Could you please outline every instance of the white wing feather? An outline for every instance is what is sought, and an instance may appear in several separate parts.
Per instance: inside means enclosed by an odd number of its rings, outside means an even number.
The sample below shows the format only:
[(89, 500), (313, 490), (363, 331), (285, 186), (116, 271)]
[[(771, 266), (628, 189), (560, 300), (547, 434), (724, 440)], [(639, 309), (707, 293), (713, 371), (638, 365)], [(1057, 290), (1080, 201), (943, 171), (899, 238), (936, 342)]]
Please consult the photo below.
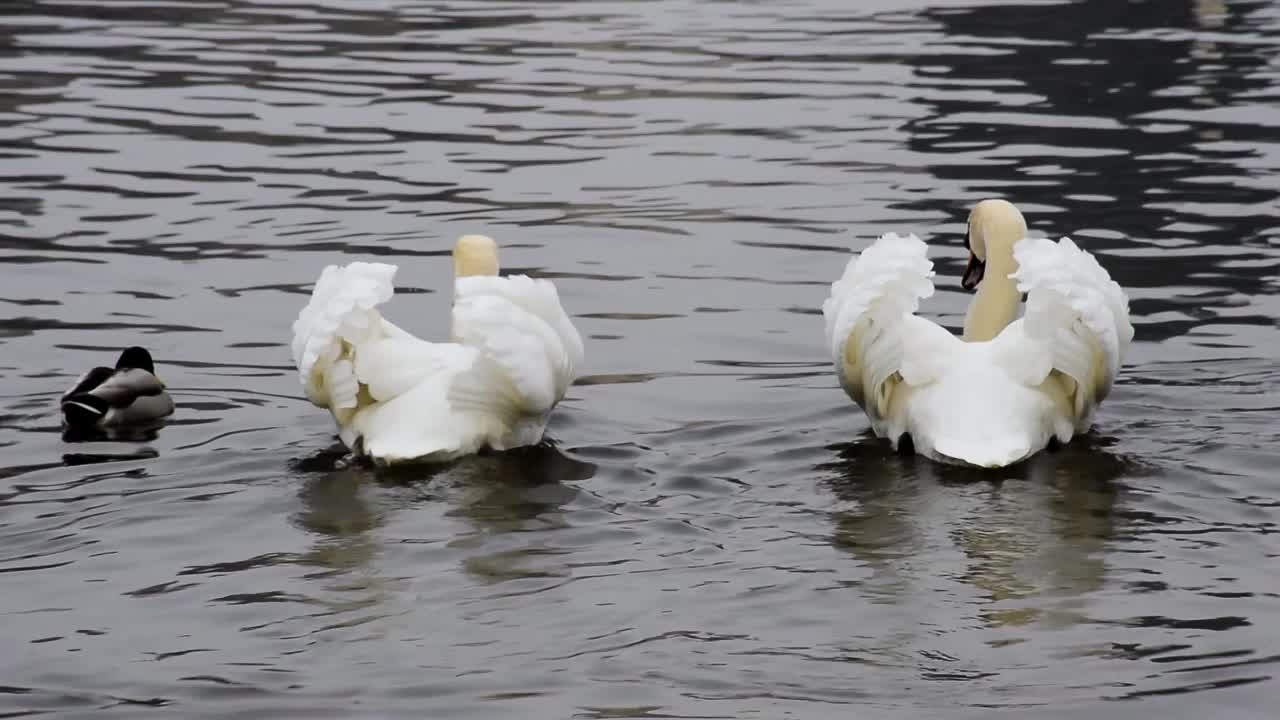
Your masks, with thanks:
[(358, 262), (345, 266), (328, 266), (322, 273), (307, 304), (294, 323), (293, 358), (309, 400), (331, 410), (338, 424), (340, 437), (349, 448), (386, 462), (406, 460), (446, 460), (487, 446), (502, 449), (535, 443), (542, 437), (547, 414), (564, 397), (584, 356), (582, 341), (560, 304), (552, 282), (524, 277), (465, 277), (456, 279), (452, 342), (434, 343), (417, 338), (381, 317), (376, 307), (393, 297), (395, 265)]
[(373, 400), (381, 402), (405, 393), (430, 374), (450, 365), (447, 348), (417, 338), (382, 318), (376, 307), (393, 297), (396, 266), (382, 263), (355, 262), (345, 266), (332, 265), (325, 268), (314, 287), (311, 298), (294, 323), (293, 358), (308, 397), (314, 404), (337, 411), (353, 410), (359, 406), (362, 385)]
[(455, 341), (478, 350), (481, 358), (472, 372), (459, 374), (450, 390), (450, 400), (458, 407), (496, 412), (503, 415), (545, 415), (564, 397), (583, 359), (583, 346), (580, 336), (562, 307), (554, 284), (549, 281), (521, 276), (475, 276), (456, 279), (453, 315), (453, 336)]
[(300, 379), (310, 401), (321, 407), (338, 409), (355, 408), (359, 389), (352, 361), (352, 348), (381, 338), (385, 333), (380, 315), (374, 308), (390, 299), (394, 292), (393, 279), (397, 266), (380, 263), (356, 262), (346, 266), (331, 265), (325, 268), (314, 286), (310, 300), (293, 323), (292, 354)]
[(1077, 421), (1086, 422), (1092, 410), (1109, 392), (1119, 371), (1126, 350), (1135, 333), (1129, 319), (1128, 297), (1092, 255), (1080, 249), (1069, 237), (1056, 242), (1044, 238), (1024, 239), (1013, 248), (1019, 269), (1011, 276), (1018, 281), (1018, 290), (1027, 294), (1026, 307), (1019, 331), (1049, 355), (1040, 362), (1030, 363), (1024, 358), (1019, 364), (1024, 374), (1032, 366), (1045, 371), (1023, 379), (1031, 384), (1042, 383), (1049, 367), (1071, 378), (1075, 386), (1072, 394)]
[(406, 334), (402, 336), (389, 336), (360, 345), (354, 359), (354, 369), (356, 378), (367, 387), (370, 396), (374, 401), (383, 402), (407, 393), (430, 374), (450, 371), (458, 365), (456, 356), (451, 353), (451, 345), (430, 342)]
[(932, 263), (927, 256), (927, 245), (914, 235), (902, 236), (889, 232), (849, 262), (842, 277), (832, 285), (831, 296), (823, 304), (828, 344), (842, 387), (867, 413), (876, 429), (886, 416), (892, 387), (900, 380), (912, 386), (926, 384), (941, 375), (946, 346), (960, 342), (944, 329), (932, 322), (914, 315), (920, 301), (934, 293)]
[(1069, 441), (1073, 431), (1087, 427), (1092, 410), (1109, 392), (1133, 334), (1125, 294), (1091, 255), (1080, 250), (1072, 241), (1021, 240), (1013, 250), (1020, 269), (1011, 276), (1027, 297), (1025, 314), (990, 341), (966, 343), (933, 322), (914, 315), (920, 300), (933, 294), (932, 271), (925, 244), (915, 237), (886, 234), (850, 262), (823, 306), (828, 343), (842, 387), (865, 411), (877, 435), (896, 440), (910, 432), (915, 449), (936, 460), (996, 468), (1017, 462), (1045, 446), (1051, 437)]

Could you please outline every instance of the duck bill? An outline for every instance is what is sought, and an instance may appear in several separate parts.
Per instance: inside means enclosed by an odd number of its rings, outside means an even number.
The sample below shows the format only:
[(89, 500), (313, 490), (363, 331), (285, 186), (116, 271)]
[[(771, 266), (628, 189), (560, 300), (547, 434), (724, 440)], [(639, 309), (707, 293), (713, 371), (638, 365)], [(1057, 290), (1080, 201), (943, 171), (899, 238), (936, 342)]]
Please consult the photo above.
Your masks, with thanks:
[(972, 291), (976, 289), (982, 280), (985, 268), (985, 262), (979, 259), (971, 251), (969, 259), (961, 279), (961, 285), (967, 291)]

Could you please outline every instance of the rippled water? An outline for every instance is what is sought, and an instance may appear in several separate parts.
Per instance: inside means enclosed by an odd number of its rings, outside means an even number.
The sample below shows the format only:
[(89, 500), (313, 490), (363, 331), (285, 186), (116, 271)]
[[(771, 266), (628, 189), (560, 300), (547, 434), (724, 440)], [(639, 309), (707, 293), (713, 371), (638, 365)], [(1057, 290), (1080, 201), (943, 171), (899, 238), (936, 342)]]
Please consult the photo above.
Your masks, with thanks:
[[(1258, 2), (980, 4), (973, 2), (455, 2), (224, 0), (209, 2), (10, 0), (0, 7), (0, 247), (0, 712), (200, 717), (755, 718), (988, 717), (996, 707), (1041, 717), (1271, 717), (1280, 644), (1277, 501), (1280, 317), (1280, 5)], [(852, 249), (887, 230), (915, 231), (933, 243), (942, 289), (927, 308), (954, 327), (968, 299), (958, 291), (963, 218), (972, 202), (996, 194), (1019, 201), (1036, 233), (1074, 235), (1130, 290), (1137, 334), (1129, 365), (1091, 435), (1023, 467), (982, 475), (892, 456), (837, 387), (823, 347), (819, 305)], [(547, 447), (467, 460), (435, 472), (341, 469), (329, 417), (303, 401), (288, 359), (289, 326), (323, 264), (371, 256), (400, 264), (401, 294), (387, 314), (427, 337), (446, 332), (450, 242), (465, 231), (497, 236), (509, 270), (553, 277), (589, 344), (587, 373), (555, 415)], [(135, 342), (153, 349), (180, 408), (171, 425), (142, 442), (63, 443), (54, 401), (73, 376)]]

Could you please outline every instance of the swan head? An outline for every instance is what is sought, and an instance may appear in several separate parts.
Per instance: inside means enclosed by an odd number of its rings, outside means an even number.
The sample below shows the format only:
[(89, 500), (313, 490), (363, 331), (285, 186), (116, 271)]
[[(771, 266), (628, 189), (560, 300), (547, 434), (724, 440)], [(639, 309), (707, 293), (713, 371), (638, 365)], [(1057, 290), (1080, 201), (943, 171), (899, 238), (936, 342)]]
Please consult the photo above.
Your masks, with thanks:
[(464, 235), (456, 242), (453, 253), (455, 277), (480, 276), (497, 276), (499, 267), (497, 253), (497, 246), (494, 240), (486, 236), (480, 235)]
[(1001, 199), (988, 199), (980, 202), (973, 208), (969, 216), (966, 235), (966, 245), (971, 253), (961, 280), (962, 287), (969, 292), (975, 290), (983, 279), (985, 268), (989, 258), (1000, 258), (1002, 268), (1012, 263), (1014, 245), (1025, 236), (1027, 227), (1022, 214), (1012, 203)]

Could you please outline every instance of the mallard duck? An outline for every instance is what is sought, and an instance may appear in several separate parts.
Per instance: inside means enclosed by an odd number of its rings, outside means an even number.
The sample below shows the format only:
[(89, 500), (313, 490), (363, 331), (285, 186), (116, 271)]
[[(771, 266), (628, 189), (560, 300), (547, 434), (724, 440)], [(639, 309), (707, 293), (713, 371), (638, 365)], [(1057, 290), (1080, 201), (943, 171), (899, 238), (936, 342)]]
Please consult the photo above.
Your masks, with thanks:
[[(966, 242), (971, 254), (960, 284), (976, 294), (967, 311), (962, 338), (915, 313), (920, 300), (933, 294), (932, 269), (925, 244), (913, 235), (886, 234), (853, 259), (823, 305), (828, 343), (842, 388), (868, 415), (874, 432), (901, 450), (906, 446), (936, 461), (983, 467), (1003, 467), (1025, 459), (1054, 442), (1064, 443), (1090, 426), (1094, 409), (1110, 392), (1133, 334), (1126, 294), (1092, 256), (1066, 237), (1058, 241), (1026, 238), (1026, 223), (1018, 208), (1005, 200), (984, 200), (969, 215)], [(1024, 317), (1016, 319), (1025, 292)]]
[(135, 346), (124, 349), (114, 368), (94, 367), (79, 378), (74, 385), (63, 394), (60, 401), (64, 422), (68, 428), (77, 430), (96, 429), (109, 429), (152, 424), (173, 413), (174, 404), (163, 382), (156, 376), (153, 359), (146, 349)]

